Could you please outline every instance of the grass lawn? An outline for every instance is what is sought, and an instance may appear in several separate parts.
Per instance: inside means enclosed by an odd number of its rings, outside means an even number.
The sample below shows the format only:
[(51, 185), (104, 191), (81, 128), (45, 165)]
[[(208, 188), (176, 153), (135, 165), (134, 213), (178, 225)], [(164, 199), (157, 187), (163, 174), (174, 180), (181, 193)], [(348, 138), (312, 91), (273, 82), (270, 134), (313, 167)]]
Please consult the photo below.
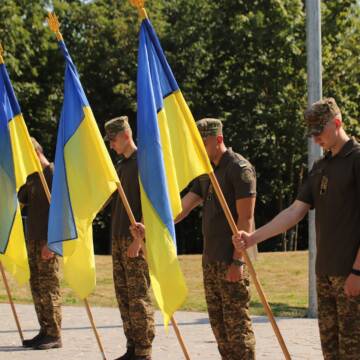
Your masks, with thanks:
[[(254, 264), (258, 277), (272, 309), (276, 316), (302, 317), (306, 315), (308, 276), (308, 254), (305, 250), (300, 252), (277, 253), (260, 253), (257, 260)], [(188, 299), (180, 310), (199, 311), (206, 311), (206, 307), (202, 282), (201, 255), (185, 255), (179, 256), (182, 269), (186, 278), (189, 290)], [(111, 256), (96, 256), (97, 274), (97, 286), (95, 292), (89, 297), (89, 301), (92, 306), (117, 306), (114, 291), (112, 277), (112, 265)], [(28, 285), (19, 288), (13, 280), (8, 276), (13, 298), (16, 303), (32, 303), (31, 294)], [(82, 303), (62, 280), (63, 303), (67, 305), (82, 305)], [(256, 315), (263, 315), (264, 311), (255, 288), (252, 286), (251, 314)], [(0, 302), (7, 302), (7, 297), (3, 283), (1, 278), (0, 285)]]

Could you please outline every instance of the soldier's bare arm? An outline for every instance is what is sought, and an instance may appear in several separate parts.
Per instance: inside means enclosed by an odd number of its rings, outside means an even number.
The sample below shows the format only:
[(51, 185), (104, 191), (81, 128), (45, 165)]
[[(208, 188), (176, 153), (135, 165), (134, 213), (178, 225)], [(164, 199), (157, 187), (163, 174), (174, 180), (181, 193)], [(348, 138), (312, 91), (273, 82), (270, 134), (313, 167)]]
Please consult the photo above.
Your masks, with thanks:
[(202, 198), (198, 195), (192, 192), (188, 192), (182, 199), (182, 212), (176, 217), (175, 222), (176, 223), (177, 223), (181, 221), (186, 217), (187, 217), (190, 212), (196, 207), (202, 203)]
[(240, 231), (239, 230), (238, 234), (233, 236), (233, 241), (235, 248), (239, 251), (243, 250), (267, 239), (284, 232), (299, 222), (306, 215), (310, 208), (310, 205), (299, 200), (295, 200), (293, 204), (289, 207), (278, 214), (272, 221), (258, 229), (254, 232), (250, 234), (248, 232)]
[(346, 295), (349, 296), (353, 297), (360, 296), (360, 249), (359, 247), (355, 261), (352, 268), (352, 272), (348, 277), (345, 283), (344, 290)]
[(247, 197), (249, 198), (245, 198), (236, 200), (236, 207), (238, 216), (237, 227), (240, 230), (247, 231), (245, 232), (250, 232), (252, 229), (252, 227), (254, 219), (254, 211), (255, 207), (256, 199), (255, 197)]
[[(238, 218), (237, 223), (237, 228), (242, 231), (250, 232), (252, 229), (256, 199), (256, 197), (249, 197), (236, 200), (236, 206)], [(227, 273), (226, 280), (233, 282), (239, 281), (242, 277), (243, 273), (243, 266), (241, 266), (234, 264), (231, 264)], [(238, 251), (234, 248), (233, 258), (243, 261), (243, 256), (242, 252)]]

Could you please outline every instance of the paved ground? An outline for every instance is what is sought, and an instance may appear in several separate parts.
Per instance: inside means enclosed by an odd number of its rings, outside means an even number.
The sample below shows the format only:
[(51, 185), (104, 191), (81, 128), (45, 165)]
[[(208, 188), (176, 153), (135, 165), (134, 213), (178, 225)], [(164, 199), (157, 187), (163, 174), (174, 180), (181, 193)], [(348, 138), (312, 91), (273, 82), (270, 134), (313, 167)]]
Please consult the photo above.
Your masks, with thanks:
[[(8, 304), (0, 304), (0, 360), (7, 360), (34, 359), (38, 360), (49, 359), (53, 360), (66, 359), (72, 360), (81, 359), (91, 360), (102, 359), (101, 355), (98, 350), (94, 336), (90, 327), (85, 308), (77, 307), (63, 307), (63, 348), (46, 351), (27, 350), (20, 346), (20, 339)], [(191, 359), (213, 360), (220, 359), (206, 313), (178, 312), (175, 317), (188, 349)], [(317, 326), (317, 321), (312, 319), (292, 319), (278, 318), (277, 322), (293, 359), (304, 359), (315, 360), (322, 359)], [(93, 315), (99, 331), (108, 360), (116, 358), (124, 352), (124, 340), (119, 312), (113, 308), (92, 308)], [(270, 324), (265, 317), (255, 316), (253, 320), (255, 329), (257, 345), (257, 359), (279, 360), (284, 358)], [(154, 344), (153, 360), (177, 360), (184, 359), (172, 327), (167, 336), (161, 322), (161, 315), (156, 313), (157, 334)], [(32, 305), (16, 305), (25, 338), (30, 338), (37, 333), (37, 323)]]

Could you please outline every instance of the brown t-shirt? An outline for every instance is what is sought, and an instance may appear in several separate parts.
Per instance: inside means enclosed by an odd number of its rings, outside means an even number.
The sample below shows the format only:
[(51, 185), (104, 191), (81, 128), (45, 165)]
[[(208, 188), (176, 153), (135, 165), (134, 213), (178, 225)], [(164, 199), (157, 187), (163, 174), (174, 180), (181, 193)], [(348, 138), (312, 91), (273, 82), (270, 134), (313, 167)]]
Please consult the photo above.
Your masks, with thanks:
[(351, 138), (343, 147), (337, 155), (333, 156), (329, 153), (315, 163), (307, 179), (300, 190), (297, 199), (315, 208), (317, 253), (316, 262), (316, 275), (345, 276), (349, 274), (355, 260), (356, 255), (360, 245), (360, 145)]
[[(137, 158), (137, 150), (128, 158), (124, 158), (118, 162), (117, 169), (118, 175), (132, 211), (136, 220), (137, 221), (141, 221), (142, 216), (139, 184)], [(113, 194), (112, 205), (112, 239), (122, 239), (131, 236), (129, 229), (130, 221), (122, 201), (117, 191)]]
[[(45, 245), (47, 241), (48, 223), (49, 203), (45, 193), (38, 173), (34, 173), (27, 178), (25, 185), (20, 188), (18, 195), (19, 201), (27, 207), (27, 239), (30, 241), (35, 241)], [(53, 164), (49, 164), (43, 171), (47, 183), (50, 190), (51, 190), (53, 171)]]
[[(194, 180), (190, 191), (198, 195), (203, 199), (202, 219), (202, 229), (204, 240), (203, 263), (209, 263), (218, 261), (231, 263), (234, 249), (232, 243), (232, 232), (224, 213), (211, 184), (208, 175), (203, 175)], [(240, 155), (235, 153), (229, 148), (223, 155), (218, 166), (214, 170), (215, 175), (223, 192), (233, 217), (237, 222), (238, 217), (236, 209), (236, 200), (244, 198), (256, 196), (256, 176), (254, 167), (244, 158)]]

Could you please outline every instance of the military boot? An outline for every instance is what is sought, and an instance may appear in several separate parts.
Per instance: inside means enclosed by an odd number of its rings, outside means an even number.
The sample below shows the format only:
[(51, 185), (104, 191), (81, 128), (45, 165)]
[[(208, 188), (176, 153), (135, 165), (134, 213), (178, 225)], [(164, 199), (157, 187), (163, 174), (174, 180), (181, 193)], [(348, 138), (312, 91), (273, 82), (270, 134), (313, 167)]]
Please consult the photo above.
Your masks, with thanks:
[(40, 330), (40, 331), (36, 336), (31, 339), (27, 339), (22, 342), (23, 347), (28, 348), (35, 346), (38, 341), (42, 339), (45, 335), (45, 333)]
[(34, 349), (39, 350), (46, 350), (56, 348), (61, 348), (62, 346), (62, 344), (61, 337), (57, 337), (49, 336), (47, 335), (40, 339), (33, 347)]
[(135, 349), (132, 347), (128, 347), (126, 353), (123, 355), (115, 359), (116, 360), (133, 360)]

